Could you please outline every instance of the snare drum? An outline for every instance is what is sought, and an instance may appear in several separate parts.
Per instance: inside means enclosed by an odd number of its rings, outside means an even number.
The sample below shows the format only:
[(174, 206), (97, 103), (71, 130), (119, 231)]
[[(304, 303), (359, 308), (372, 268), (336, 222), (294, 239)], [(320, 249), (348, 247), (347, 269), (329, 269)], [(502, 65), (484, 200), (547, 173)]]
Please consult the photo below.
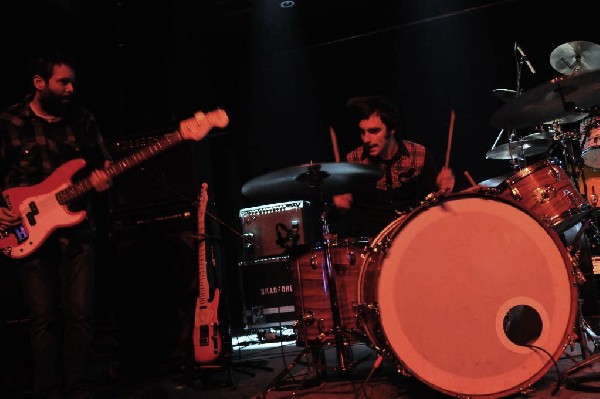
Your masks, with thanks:
[[(298, 317), (296, 324), (297, 346), (308, 346), (311, 342), (335, 343), (333, 316), (327, 276), (327, 269), (322, 249), (315, 249), (309, 253), (302, 255), (294, 262), (293, 277), (293, 290), (295, 297), (295, 306)], [(332, 259), (332, 269), (336, 286), (336, 290), (341, 322), (341, 327), (348, 329), (356, 329), (356, 315), (354, 307), (357, 301), (357, 283), (363, 251), (369, 244), (369, 239), (347, 239), (334, 245), (330, 251)], [(351, 343), (358, 340), (350, 339)]]
[(504, 181), (498, 187), (501, 196), (517, 202), (523, 207), (530, 211), (546, 225), (561, 233), (580, 222), (591, 208), (581, 195), (570, 178), (562, 168), (556, 159), (548, 159), (526, 167)]
[(402, 371), (416, 377), (432, 387), (454, 397), (500, 397), (520, 392), (544, 376), (559, 358), (572, 337), (578, 306), (572, 262), (556, 231), (547, 227), (529, 212), (513, 201), (493, 195), (463, 192), (453, 194), (421, 207), (391, 223), (374, 239), (367, 252), (359, 274), (358, 316), (373, 347), (377, 348)]

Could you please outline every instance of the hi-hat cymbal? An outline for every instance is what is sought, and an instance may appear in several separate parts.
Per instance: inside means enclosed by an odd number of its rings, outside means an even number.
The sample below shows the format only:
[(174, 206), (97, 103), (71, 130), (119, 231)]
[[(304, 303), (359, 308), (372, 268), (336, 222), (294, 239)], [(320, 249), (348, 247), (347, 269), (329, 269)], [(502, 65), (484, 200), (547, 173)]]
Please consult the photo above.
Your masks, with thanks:
[(491, 116), (490, 123), (493, 128), (511, 128), (518, 129), (537, 125), (567, 117), (586, 114), (600, 105), (600, 69), (592, 71), (582, 72), (570, 75), (565, 75), (555, 78), (524, 93), (504, 105)]
[(586, 41), (571, 41), (563, 44), (555, 48), (550, 55), (550, 63), (553, 68), (559, 72), (568, 75), (584, 71), (588, 71), (600, 68), (600, 46), (592, 42)]
[(534, 140), (547, 140), (548, 144), (551, 144), (554, 139), (554, 132), (550, 132), (542, 131), (543, 132), (538, 132), (529, 134), (524, 136), (519, 140), (521, 141)]
[(323, 195), (328, 196), (352, 191), (367, 186), (374, 186), (377, 180), (383, 176), (383, 171), (375, 166), (343, 162), (336, 163), (311, 163), (284, 168), (255, 178), (243, 185), (241, 193), (252, 200), (264, 200), (279, 201), (314, 198), (320, 188)]
[(541, 154), (550, 150), (553, 140), (545, 139), (533, 138), (531, 139), (516, 141), (497, 146), (486, 153), (486, 159), (506, 160), (513, 159), (523, 159), (535, 155)]

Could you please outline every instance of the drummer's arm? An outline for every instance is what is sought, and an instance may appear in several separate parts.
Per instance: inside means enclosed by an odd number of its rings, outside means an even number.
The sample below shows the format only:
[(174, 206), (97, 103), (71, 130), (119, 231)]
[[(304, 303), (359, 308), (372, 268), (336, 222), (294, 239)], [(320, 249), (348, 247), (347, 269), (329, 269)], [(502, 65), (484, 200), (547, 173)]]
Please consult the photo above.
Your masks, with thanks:
[(345, 194), (334, 195), (333, 198), (333, 202), (337, 209), (341, 212), (345, 212), (349, 211), (353, 203), (353, 197), (351, 193), (343, 193)]

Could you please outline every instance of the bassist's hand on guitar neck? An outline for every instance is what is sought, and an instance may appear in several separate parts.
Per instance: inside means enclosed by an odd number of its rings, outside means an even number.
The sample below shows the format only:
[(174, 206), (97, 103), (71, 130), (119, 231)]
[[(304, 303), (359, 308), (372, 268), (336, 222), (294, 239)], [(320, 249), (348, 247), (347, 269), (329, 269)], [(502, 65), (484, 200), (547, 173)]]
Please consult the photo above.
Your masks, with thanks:
[(102, 192), (107, 190), (112, 187), (113, 184), (112, 179), (105, 170), (106, 169), (109, 168), (112, 163), (111, 161), (105, 161), (104, 166), (105, 169), (98, 169), (92, 171), (90, 178), (91, 183), (94, 188), (97, 192)]

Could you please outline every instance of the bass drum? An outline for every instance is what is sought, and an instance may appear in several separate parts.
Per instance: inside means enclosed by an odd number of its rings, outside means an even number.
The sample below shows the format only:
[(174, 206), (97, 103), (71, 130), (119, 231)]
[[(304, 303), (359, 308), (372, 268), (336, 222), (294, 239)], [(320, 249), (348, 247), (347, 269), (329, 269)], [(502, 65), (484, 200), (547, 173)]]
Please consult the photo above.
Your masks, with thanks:
[(359, 319), (371, 344), (396, 364), (399, 370), (415, 377), (437, 390), (456, 397), (500, 397), (510, 395), (530, 386), (545, 374), (559, 358), (573, 333), (577, 309), (577, 292), (571, 263), (566, 249), (555, 231), (546, 227), (530, 213), (512, 201), (491, 195), (465, 191), (452, 194), (420, 207), (391, 223), (374, 239), (362, 264), (358, 284)]

